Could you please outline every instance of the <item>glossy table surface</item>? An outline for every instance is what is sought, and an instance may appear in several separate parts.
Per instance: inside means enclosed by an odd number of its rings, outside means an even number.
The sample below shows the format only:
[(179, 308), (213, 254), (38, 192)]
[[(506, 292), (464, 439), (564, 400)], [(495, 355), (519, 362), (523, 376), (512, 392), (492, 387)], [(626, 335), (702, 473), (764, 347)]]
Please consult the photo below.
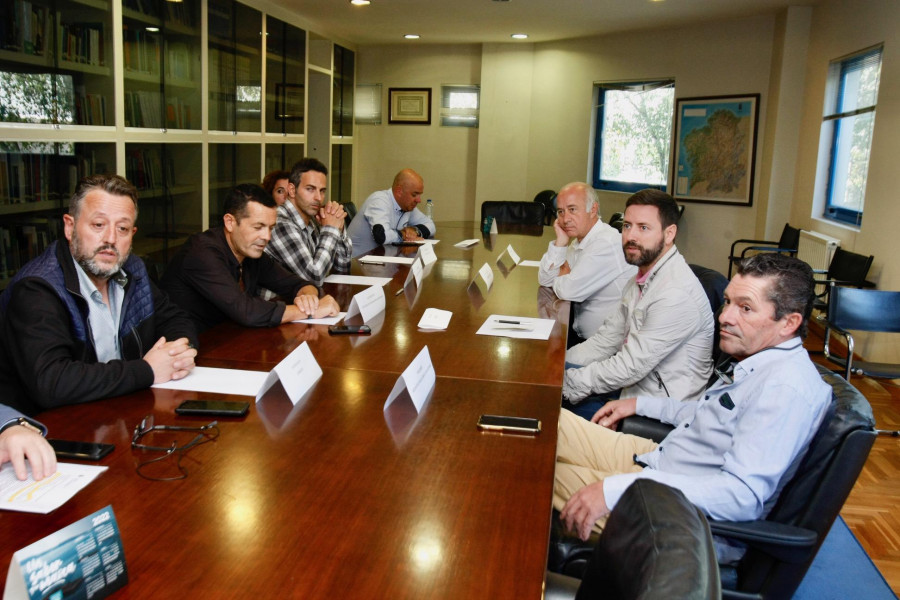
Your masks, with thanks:
[[(142, 417), (151, 413), (159, 424), (202, 425), (210, 419), (176, 416), (173, 409), (182, 401), (205, 396), (242, 401), (248, 398), (153, 389), (113, 399), (52, 410), (39, 416), (54, 437), (113, 443), (117, 449), (99, 463), (110, 469), (52, 514), (0, 513), (0, 561), (8, 566), (13, 552), (111, 503), (121, 529), (130, 582), (115, 598), (249, 597), (344, 598), (541, 598), (546, 560), (566, 326), (557, 323), (550, 341), (478, 337), (473, 332), (490, 312), (537, 316), (536, 268), (516, 267), (504, 278), (493, 262), (500, 250), (459, 251), (451, 246), (457, 240), (440, 231), (436, 263), (411, 308), (405, 296), (393, 297), (405, 277), (405, 265), (387, 287), (388, 305), (380, 331), (356, 346), (350, 336), (330, 338), (322, 326), (289, 325), (263, 331), (228, 327), (210, 332), (202, 342), (200, 364), (259, 370), (270, 368), (305, 336), (325, 374), (295, 407), (278, 384), (242, 419), (219, 419), (220, 437), (189, 450), (182, 460), (189, 477), (176, 482), (147, 481), (136, 474), (136, 464), (157, 455), (130, 449), (131, 432)], [(429, 400), (418, 414), (405, 393), (385, 411), (384, 404), (399, 374), (427, 342), (438, 377)], [(482, 413), (537, 417), (544, 430), (534, 437), (480, 432), (475, 423)], [(468, 286), (472, 273), (488, 260), (498, 278), (482, 306), (465, 305), (456, 288)], [(415, 328), (424, 308), (453, 297), (454, 316), (447, 332), (423, 333)], [(538, 259), (549, 238), (519, 239), (501, 234), (496, 240), (511, 241), (521, 257)], [(193, 432), (156, 432), (142, 442), (158, 445), (189, 442)], [(178, 474), (172, 462), (164, 462), (148, 473), (159, 476)], [(564, 324), (569, 305), (556, 302)], [(239, 339), (216, 346), (216, 341), (234, 334)], [(458, 269), (460, 276), (435, 277)]]

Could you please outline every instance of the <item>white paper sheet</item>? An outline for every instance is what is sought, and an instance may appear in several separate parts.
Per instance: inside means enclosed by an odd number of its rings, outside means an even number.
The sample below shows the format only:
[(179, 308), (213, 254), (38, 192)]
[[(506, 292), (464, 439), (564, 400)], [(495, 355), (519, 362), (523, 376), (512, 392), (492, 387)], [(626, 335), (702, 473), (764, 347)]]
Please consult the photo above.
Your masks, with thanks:
[(445, 330), (448, 326), (453, 313), (450, 311), (434, 308), (427, 308), (424, 313), (418, 324), (419, 329), (436, 330)]
[(475, 334), (528, 339), (549, 339), (555, 321), (551, 319), (529, 318), (515, 316), (491, 314)]
[(323, 280), (327, 283), (372, 286), (378, 285), (383, 286), (390, 282), (391, 278), (363, 276), (332, 274)]
[(320, 318), (304, 319), (296, 320), (291, 322), (298, 323), (316, 324), (329, 325), (335, 325), (341, 321), (345, 316), (347, 312), (340, 312), (337, 316)]
[(195, 367), (188, 376), (180, 380), (159, 384), (153, 384), (154, 388), (243, 395), (255, 397), (258, 391), (265, 381), (268, 374), (267, 372), (203, 367)]
[(460, 248), (467, 248), (476, 245), (481, 240), (477, 239), (467, 239), (454, 244), (454, 246)]
[(11, 463), (4, 463), (0, 469), (0, 509), (46, 514), (61, 506), (78, 492), (85, 487), (108, 467), (102, 466), (85, 465), (69, 463), (57, 463), (57, 473), (37, 482), (32, 477), (29, 465), (28, 478), (23, 481), (17, 480)]
[(540, 266), (540, 261), (532, 260), (521, 260), (518, 264), (518, 266), (539, 268)]
[(415, 261), (415, 257), (391, 256), (364, 256), (357, 259), (360, 263), (375, 264), (385, 264), (390, 263), (411, 264)]

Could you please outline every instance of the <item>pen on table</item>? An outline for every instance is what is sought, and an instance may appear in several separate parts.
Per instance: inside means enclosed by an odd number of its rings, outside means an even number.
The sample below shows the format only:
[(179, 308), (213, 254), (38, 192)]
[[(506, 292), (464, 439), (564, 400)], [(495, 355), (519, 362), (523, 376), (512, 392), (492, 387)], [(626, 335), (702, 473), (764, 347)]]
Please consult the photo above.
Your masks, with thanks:
[(500, 319), (496, 322), (503, 324), (509, 324), (520, 325), (523, 324), (519, 321), (507, 320)]
[(403, 294), (404, 289), (405, 288), (401, 288), (396, 292), (395, 292), (394, 296), (399, 296), (402, 292)]

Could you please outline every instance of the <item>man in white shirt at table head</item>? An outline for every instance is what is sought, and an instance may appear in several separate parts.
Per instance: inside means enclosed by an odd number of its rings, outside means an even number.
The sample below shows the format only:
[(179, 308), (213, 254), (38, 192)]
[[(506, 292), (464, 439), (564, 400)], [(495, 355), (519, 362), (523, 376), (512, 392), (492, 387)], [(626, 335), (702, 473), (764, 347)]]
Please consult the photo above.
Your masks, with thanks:
[(541, 286), (551, 287), (559, 299), (574, 302), (574, 332), (582, 341), (593, 334), (620, 302), (625, 285), (635, 275), (637, 268), (627, 263), (621, 245), (621, 233), (601, 220), (596, 191), (586, 183), (572, 182), (563, 187), (556, 196), (557, 217), (553, 225), (556, 239), (551, 242), (541, 261), (538, 277)]

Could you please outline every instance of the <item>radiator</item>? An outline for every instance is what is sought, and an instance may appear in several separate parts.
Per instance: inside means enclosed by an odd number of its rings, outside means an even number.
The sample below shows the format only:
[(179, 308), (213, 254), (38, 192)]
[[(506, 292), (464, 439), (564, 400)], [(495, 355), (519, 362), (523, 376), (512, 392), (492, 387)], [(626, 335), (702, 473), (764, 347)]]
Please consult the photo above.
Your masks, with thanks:
[(840, 240), (825, 235), (817, 232), (801, 230), (799, 238), (798, 252), (797, 256), (816, 270), (824, 272), (827, 271), (836, 248), (840, 246)]

